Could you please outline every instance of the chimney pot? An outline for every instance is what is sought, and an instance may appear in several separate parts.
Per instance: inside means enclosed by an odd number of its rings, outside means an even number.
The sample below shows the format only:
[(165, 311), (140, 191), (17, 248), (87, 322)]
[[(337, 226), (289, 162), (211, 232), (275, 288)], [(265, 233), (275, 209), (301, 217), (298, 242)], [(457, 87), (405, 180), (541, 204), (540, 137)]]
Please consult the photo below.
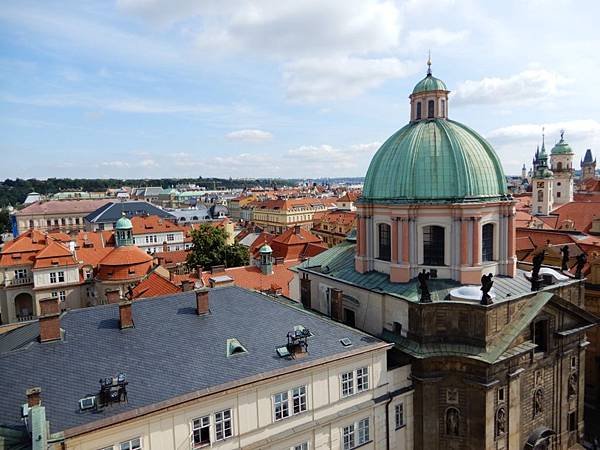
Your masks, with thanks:
[(121, 299), (121, 294), (119, 289), (115, 289), (111, 290), (106, 290), (106, 298), (108, 303), (110, 304), (114, 304), (118, 303)]
[(26, 390), (27, 402), (27, 403), (30, 408), (32, 407), (41, 405), (41, 387), (33, 387)]
[(132, 314), (132, 300), (124, 300), (119, 303), (120, 329), (134, 328), (134, 324)]
[(209, 288), (202, 288), (196, 289), (196, 310), (198, 315), (203, 315), (208, 314), (209, 310)]
[(48, 342), (62, 339), (61, 338), (60, 321), (60, 314), (59, 299), (57, 298), (52, 297), (44, 299), (40, 299), (39, 303), (40, 305), (40, 314), (38, 319), (39, 323), (40, 342)]
[(184, 292), (188, 292), (193, 290), (194, 286), (195, 283), (191, 280), (183, 280), (182, 283), (182, 291)]

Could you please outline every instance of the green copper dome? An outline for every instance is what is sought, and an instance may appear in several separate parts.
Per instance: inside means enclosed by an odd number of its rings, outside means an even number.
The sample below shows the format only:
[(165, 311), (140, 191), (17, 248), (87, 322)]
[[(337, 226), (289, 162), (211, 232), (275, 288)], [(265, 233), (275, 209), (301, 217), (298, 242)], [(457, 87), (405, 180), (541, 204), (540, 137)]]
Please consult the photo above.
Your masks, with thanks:
[(372, 159), (364, 182), (363, 201), (382, 201), (407, 203), (428, 202), (438, 203), (445, 202), (493, 201), (507, 198), (506, 179), (499, 158), (489, 143), (473, 130), (457, 122), (445, 119), (436, 119), (412, 122), (395, 133), (383, 144)]
[(271, 247), (267, 244), (266, 243), (259, 249), (259, 253), (262, 254), (272, 253), (273, 252)]
[(444, 82), (428, 73), (426, 77), (417, 83), (413, 90), (412, 94), (415, 94), (423, 92), (436, 91), (440, 90), (444, 91), (448, 90)]
[(561, 133), (561, 138), (559, 142), (552, 148), (551, 153), (552, 155), (565, 154), (573, 154), (573, 152), (571, 148), (568, 143), (564, 140), (563, 136)]
[(124, 230), (131, 229), (133, 228), (132, 223), (127, 217), (123, 216), (116, 222), (115, 229), (120, 230)]

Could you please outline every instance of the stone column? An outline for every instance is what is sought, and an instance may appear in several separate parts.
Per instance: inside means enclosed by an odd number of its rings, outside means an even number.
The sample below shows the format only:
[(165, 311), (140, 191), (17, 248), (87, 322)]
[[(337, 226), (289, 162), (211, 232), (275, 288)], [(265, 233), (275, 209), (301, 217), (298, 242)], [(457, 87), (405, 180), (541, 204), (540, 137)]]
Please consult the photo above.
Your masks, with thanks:
[(481, 227), (480, 223), (481, 217), (473, 217), (473, 234), (472, 239), (473, 239), (472, 243), (473, 255), (472, 253), (473, 266), (477, 266), (481, 264)]
[(398, 222), (398, 218), (394, 217), (392, 218), (391, 245), (391, 264), (398, 264), (398, 254), (399, 244), (398, 246), (399, 239)]
[(507, 225), (508, 229), (507, 236), (508, 234), (507, 253), (507, 271), (506, 275), (514, 277), (516, 272), (516, 238), (513, 207), (511, 205), (507, 221)]
[(335, 288), (331, 290), (331, 318), (338, 321), (343, 321), (343, 312), (342, 293), (343, 293), (341, 289)]
[(461, 218), (461, 242), (460, 263), (463, 267), (468, 264), (468, 223), (466, 218)]

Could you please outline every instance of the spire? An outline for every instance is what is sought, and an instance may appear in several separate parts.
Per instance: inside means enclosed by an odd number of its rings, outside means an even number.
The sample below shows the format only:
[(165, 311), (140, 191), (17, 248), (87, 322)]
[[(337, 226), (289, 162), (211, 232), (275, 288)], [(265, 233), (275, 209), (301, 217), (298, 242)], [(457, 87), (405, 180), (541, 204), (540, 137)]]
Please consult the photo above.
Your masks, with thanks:
[(427, 71), (427, 75), (430, 76), (432, 75), (431, 66), (431, 51), (429, 50), (427, 63), (428, 67)]
[(545, 127), (542, 127), (542, 152), (545, 152)]

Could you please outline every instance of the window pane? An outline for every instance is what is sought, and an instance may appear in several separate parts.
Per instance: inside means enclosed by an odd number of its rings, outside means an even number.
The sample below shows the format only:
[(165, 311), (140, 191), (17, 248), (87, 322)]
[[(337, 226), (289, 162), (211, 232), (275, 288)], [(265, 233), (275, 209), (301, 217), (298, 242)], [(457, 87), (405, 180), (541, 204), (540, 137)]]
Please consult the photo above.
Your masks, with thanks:
[(444, 228), (440, 226), (427, 226), (423, 228), (423, 244), (424, 264), (427, 265), (440, 266), (444, 265)]
[(378, 259), (386, 261), (390, 261), (391, 246), (390, 235), (390, 226), (386, 224), (379, 224), (378, 228), (379, 246)]
[(358, 444), (360, 445), (365, 443), (369, 441), (369, 420), (370, 419), (366, 418), (358, 422)]
[(360, 392), (367, 390), (369, 387), (369, 381), (368, 368), (364, 367), (366, 368), (363, 368), (357, 369), (357, 391)]
[(354, 387), (353, 372), (347, 372), (349, 373), (344, 373), (341, 375), (342, 387), (342, 396), (345, 397), (353, 394), (354, 392)]
[(494, 224), (485, 224), (482, 228), (482, 261), (493, 261), (494, 259), (493, 251), (494, 237)]

